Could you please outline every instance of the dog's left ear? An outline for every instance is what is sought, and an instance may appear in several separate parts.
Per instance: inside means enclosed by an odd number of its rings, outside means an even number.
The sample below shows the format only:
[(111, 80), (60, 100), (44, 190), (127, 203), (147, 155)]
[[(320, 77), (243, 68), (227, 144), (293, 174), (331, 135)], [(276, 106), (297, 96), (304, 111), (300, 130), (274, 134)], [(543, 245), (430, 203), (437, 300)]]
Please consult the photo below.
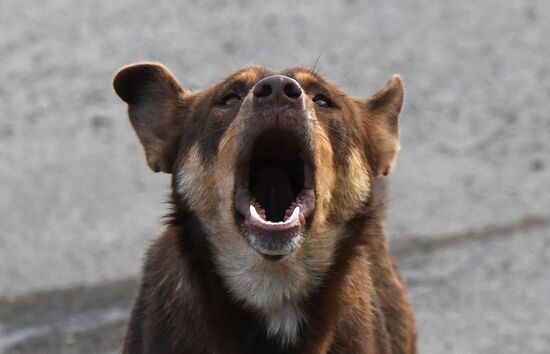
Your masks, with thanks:
[(399, 75), (394, 75), (383, 89), (363, 102), (367, 117), (365, 122), (366, 126), (367, 141), (371, 164), (376, 177), (383, 176), (387, 176), (391, 171), (400, 148), (398, 129), (398, 116), (401, 110), (403, 102), (403, 87), (401, 79)]

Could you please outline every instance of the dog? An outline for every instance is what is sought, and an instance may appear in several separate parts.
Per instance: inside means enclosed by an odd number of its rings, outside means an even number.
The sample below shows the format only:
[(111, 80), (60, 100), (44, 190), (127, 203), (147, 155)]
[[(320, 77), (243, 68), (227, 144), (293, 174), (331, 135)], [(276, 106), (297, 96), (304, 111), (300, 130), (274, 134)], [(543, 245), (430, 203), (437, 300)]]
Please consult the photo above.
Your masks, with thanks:
[(220, 82), (205, 90), (193, 91), (184, 88), (166, 67), (158, 63), (139, 63), (121, 68), (113, 80), (114, 90), (128, 106), (129, 119), (143, 147), (149, 168), (172, 174), (171, 211), (167, 218), (165, 231), (147, 251), (140, 289), (131, 314), (123, 349), (124, 354), (218, 353), (222, 354), (277, 353), (416, 353), (416, 324), (406, 289), (388, 249), (383, 225), (385, 184), (384, 177), (390, 173), (400, 148), (398, 133), (398, 118), (403, 102), (403, 86), (399, 75), (394, 75), (383, 89), (366, 99), (352, 97), (314, 71), (299, 67), (276, 72), (263, 66), (249, 66), (236, 71)]

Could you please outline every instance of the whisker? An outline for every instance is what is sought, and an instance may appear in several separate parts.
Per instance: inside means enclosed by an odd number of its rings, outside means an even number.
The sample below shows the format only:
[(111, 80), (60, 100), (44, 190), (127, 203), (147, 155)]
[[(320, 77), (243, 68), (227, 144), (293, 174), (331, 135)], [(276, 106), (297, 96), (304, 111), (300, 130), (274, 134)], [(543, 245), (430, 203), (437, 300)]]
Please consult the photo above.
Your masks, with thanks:
[(322, 53), (320, 50), (319, 53), (316, 59), (312, 68), (311, 67), (311, 71), (314, 73), (317, 73), (317, 66)]

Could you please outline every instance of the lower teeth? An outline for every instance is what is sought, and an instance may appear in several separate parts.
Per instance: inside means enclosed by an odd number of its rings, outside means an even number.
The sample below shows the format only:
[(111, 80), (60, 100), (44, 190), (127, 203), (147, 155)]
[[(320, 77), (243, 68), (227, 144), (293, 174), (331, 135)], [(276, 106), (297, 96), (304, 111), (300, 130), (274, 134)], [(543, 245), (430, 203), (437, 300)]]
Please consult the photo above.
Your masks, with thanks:
[(299, 216), (300, 210), (298, 206), (294, 208), (292, 214), (288, 217), (286, 221), (274, 222), (268, 221), (262, 218), (258, 213), (255, 206), (251, 204), (249, 208), (250, 210), (250, 216), (254, 219), (259, 221), (264, 224), (269, 225), (280, 225), (289, 224), (297, 220)]

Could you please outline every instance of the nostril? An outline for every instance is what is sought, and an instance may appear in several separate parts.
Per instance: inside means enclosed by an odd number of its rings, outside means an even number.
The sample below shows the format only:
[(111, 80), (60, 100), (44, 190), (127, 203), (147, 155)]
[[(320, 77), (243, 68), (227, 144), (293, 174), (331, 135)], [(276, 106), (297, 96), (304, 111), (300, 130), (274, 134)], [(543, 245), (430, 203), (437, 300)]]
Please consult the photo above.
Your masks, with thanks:
[(256, 86), (253, 91), (253, 95), (257, 97), (265, 97), (270, 96), (273, 90), (270, 84), (266, 82), (266, 83), (261, 84)]
[(292, 99), (296, 99), (300, 97), (302, 93), (302, 91), (300, 87), (293, 82), (291, 82), (284, 85), (284, 94), (288, 97)]
[(282, 104), (289, 101), (297, 101), (302, 95), (302, 89), (298, 82), (288, 76), (280, 75), (274, 75), (264, 78), (257, 82), (252, 91), (253, 96), (263, 102), (272, 101), (278, 104)]

